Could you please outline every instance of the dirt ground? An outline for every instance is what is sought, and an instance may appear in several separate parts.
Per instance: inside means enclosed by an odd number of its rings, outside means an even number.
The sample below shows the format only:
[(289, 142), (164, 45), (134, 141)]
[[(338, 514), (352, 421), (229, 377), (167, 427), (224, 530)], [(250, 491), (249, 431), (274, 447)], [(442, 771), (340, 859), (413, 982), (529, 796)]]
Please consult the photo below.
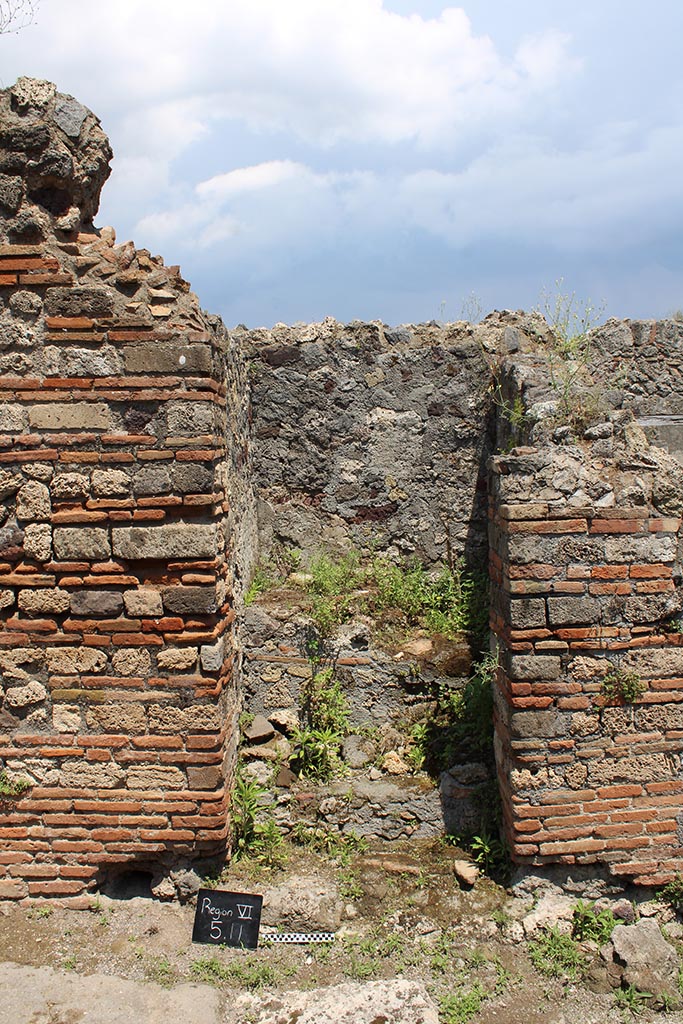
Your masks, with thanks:
[[(596, 995), (581, 983), (543, 975), (531, 963), (528, 944), (511, 925), (531, 907), (482, 875), (469, 892), (460, 887), (452, 867), (458, 852), (431, 841), (416, 850), (369, 849), (345, 865), (302, 849), (291, 849), (285, 868), (273, 869), (241, 863), (221, 883), (221, 888), (265, 894), (259, 949), (252, 951), (192, 943), (193, 905), (161, 902), (148, 896), (94, 896), (90, 911), (77, 911), (45, 902), (0, 905), (0, 962), (57, 969), (62, 977), (105, 975), (171, 989), (191, 982), (216, 986), (224, 1021), (236, 1024), (256, 1019), (253, 1008), (272, 993), (296, 989), (309, 990), (351, 980), (361, 982), (398, 977), (423, 982), (447, 1024), (597, 1024), (632, 1019), (631, 1009), (619, 1007), (612, 994)], [(267, 936), (277, 930), (300, 930), (305, 922), (308, 930), (333, 930), (334, 943), (302, 945), (270, 943)], [(654, 1013), (642, 1007), (639, 1020), (683, 1024), (683, 1012)], [(236, 1008), (243, 994), (253, 993), (251, 1015)]]

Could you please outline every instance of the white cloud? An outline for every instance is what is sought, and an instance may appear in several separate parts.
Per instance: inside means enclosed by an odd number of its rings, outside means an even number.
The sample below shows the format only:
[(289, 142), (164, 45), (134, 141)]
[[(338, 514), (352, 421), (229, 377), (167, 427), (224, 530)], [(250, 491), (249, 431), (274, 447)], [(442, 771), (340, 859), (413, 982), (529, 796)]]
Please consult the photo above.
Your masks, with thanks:
[[(80, 81), (83, 98), (105, 114), (115, 106), (129, 108), (122, 136), (125, 147), (133, 135), (138, 146), (149, 146), (157, 139), (163, 149), (187, 147), (216, 118), (235, 118), (255, 129), (291, 132), (310, 143), (325, 145), (344, 141), (392, 143), (417, 139), (423, 146), (449, 147), (468, 125), (523, 109), (526, 100), (575, 70), (567, 37), (551, 31), (525, 41), (514, 59), (503, 58), (489, 37), (475, 34), (463, 8), (447, 6), (438, 18), (399, 15), (386, 10), (380, 0), (200, 0), (190, 6), (179, 0), (119, 0), (114, 4), (93, 4), (91, 0), (55, 0), (42, 6), (40, 25), (25, 35), (26, 47), (42, 52), (45, 73), (52, 75), (62, 89)], [(14, 56), (23, 54), (21, 45), (10, 53), (8, 73)], [(17, 74), (27, 72), (15, 62)]]

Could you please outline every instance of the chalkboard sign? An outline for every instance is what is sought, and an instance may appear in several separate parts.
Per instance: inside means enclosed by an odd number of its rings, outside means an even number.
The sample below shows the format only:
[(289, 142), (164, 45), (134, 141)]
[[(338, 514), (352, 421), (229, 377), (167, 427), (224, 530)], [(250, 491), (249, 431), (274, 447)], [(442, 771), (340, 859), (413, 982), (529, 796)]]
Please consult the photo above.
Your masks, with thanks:
[(238, 893), (214, 889), (200, 889), (198, 893), (192, 938), (192, 942), (219, 944), (234, 947), (256, 949), (258, 944), (258, 937), (263, 896), (254, 894)]

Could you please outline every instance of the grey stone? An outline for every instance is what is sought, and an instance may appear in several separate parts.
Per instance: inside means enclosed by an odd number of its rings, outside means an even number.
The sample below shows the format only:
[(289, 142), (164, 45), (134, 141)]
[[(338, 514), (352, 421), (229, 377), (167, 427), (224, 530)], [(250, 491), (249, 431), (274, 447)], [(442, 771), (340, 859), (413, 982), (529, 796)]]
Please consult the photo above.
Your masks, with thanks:
[(342, 752), (344, 760), (350, 767), (356, 769), (361, 768), (369, 763), (374, 761), (377, 755), (377, 747), (370, 738), (354, 735), (350, 735), (343, 740)]
[(39, 315), (43, 305), (42, 299), (36, 293), (22, 290), (14, 292), (9, 299), (9, 307), (16, 316), (32, 319)]
[(205, 467), (191, 464), (179, 464), (173, 468), (173, 486), (175, 491), (180, 494), (201, 493), (211, 493), (214, 488), (214, 473)]
[(216, 590), (215, 586), (200, 587), (196, 586), (174, 586), (162, 589), (162, 598), (165, 611), (178, 615), (199, 614), (212, 614), (217, 611)]
[(246, 739), (251, 743), (262, 743), (272, 738), (275, 734), (275, 730), (270, 722), (263, 715), (256, 715), (251, 723), (245, 727), (243, 731)]
[(172, 373), (187, 372), (207, 374), (211, 372), (212, 364), (211, 350), (209, 345), (187, 344), (181, 341), (165, 341), (161, 342), (145, 342), (126, 345), (124, 349), (124, 365), (128, 373), (144, 373), (153, 370), (160, 373)]
[(22, 177), (0, 174), (0, 208), (7, 214), (11, 215), (17, 212), (21, 204), (23, 193), (23, 182)]
[(652, 993), (655, 1005), (662, 1003), (662, 997), (679, 1005), (681, 1000), (678, 984), (679, 958), (674, 948), (663, 938), (659, 925), (655, 919), (647, 918), (631, 925), (619, 925), (612, 931), (611, 940), (616, 960), (623, 966), (622, 980), (626, 986), (632, 985), (640, 991)]
[(80, 526), (76, 527), (54, 527), (53, 542), (56, 558), (64, 560), (107, 560), (111, 555), (111, 547), (109, 537), (109, 532), (106, 528)]
[(517, 737), (532, 738), (536, 737), (549, 738), (564, 735), (568, 727), (569, 720), (557, 711), (514, 711), (511, 717), (511, 730), (513, 735)]
[(546, 611), (545, 600), (541, 598), (512, 598), (509, 603), (508, 613), (510, 625), (516, 629), (527, 629), (542, 628), (546, 626)]
[(171, 878), (175, 886), (178, 896), (181, 901), (185, 901), (191, 899), (199, 890), (202, 886), (203, 882), (199, 875), (193, 869), (181, 869), (171, 872)]
[(202, 645), (200, 648), (200, 659), (203, 670), (207, 672), (218, 672), (222, 669), (225, 658), (225, 642), (222, 640), (212, 645)]
[(147, 1024), (219, 1024), (222, 1017), (219, 992), (208, 985), (181, 984), (170, 990), (149, 981), (138, 982), (103, 974), (81, 975), (77, 972), (67, 973), (48, 967), (35, 968), (5, 963), (0, 965), (0, 992), (2, 1000), (2, 1015), (13, 1024), (34, 1024), (38, 1021), (77, 1021), (82, 1024), (127, 1024), (131, 1021)]
[(123, 596), (117, 591), (94, 589), (74, 592), (71, 597), (71, 611), (75, 615), (114, 618), (121, 614), (123, 609)]
[(0, 432), (15, 433), (20, 433), (25, 430), (28, 422), (28, 414), (25, 408), (18, 404), (0, 403)]
[(157, 560), (214, 558), (218, 550), (217, 534), (215, 526), (178, 523), (151, 527), (114, 527), (112, 531), (113, 551), (115, 556), (130, 559), (152, 559)]
[(349, 982), (334, 986), (315, 989), (305, 992), (293, 991), (270, 996), (242, 997), (243, 1004), (237, 1008), (238, 1015), (233, 1021), (250, 1019), (255, 1024), (282, 1024), (295, 1021), (299, 1024), (438, 1024), (438, 1011), (423, 983), (400, 978), (362, 983)]
[(530, 680), (550, 680), (557, 679), (561, 672), (561, 662), (560, 657), (535, 655), (515, 655), (510, 660), (510, 674), (513, 679)]
[(600, 601), (589, 597), (551, 597), (547, 599), (549, 623), (553, 626), (557, 626), (577, 624), (591, 624), (599, 621), (601, 609)]
[(78, 317), (88, 316), (92, 318), (107, 317), (112, 316), (114, 309), (114, 296), (110, 289), (97, 286), (77, 286), (70, 288), (51, 287), (47, 292), (45, 302), (46, 313), (51, 316)]
[(133, 617), (141, 616), (150, 617), (160, 617), (163, 613), (163, 607), (161, 595), (158, 591), (152, 588), (141, 587), (137, 589), (125, 592), (123, 598), (127, 614)]
[(167, 494), (171, 489), (171, 481), (169, 471), (162, 467), (150, 466), (146, 466), (139, 470), (135, 475), (133, 482), (133, 489), (135, 494), (141, 496)]
[(82, 125), (88, 114), (87, 108), (71, 97), (66, 96), (61, 102), (56, 105), (53, 117), (54, 122), (70, 137), (76, 139), (79, 137)]

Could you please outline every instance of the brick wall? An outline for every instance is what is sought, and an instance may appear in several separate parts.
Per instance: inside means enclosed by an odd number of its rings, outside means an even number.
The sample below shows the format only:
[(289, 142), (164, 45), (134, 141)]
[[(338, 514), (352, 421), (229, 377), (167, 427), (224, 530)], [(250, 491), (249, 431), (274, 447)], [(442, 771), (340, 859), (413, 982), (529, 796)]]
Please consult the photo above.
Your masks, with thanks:
[[(246, 384), (241, 360), (219, 321), (206, 317), (178, 271), (130, 243), (116, 246), (113, 229), (94, 230), (88, 218), (97, 208), (91, 192), (79, 193), (79, 159), (89, 160), (90, 171), (108, 157), (108, 147), (94, 116), (44, 83), (21, 82), (0, 95), (3, 119), (0, 189), (5, 208), (0, 246), (0, 489), (3, 501), (0, 546), (0, 764), (11, 778), (28, 779), (32, 788), (21, 798), (0, 803), (0, 899), (38, 895), (77, 896), (119, 864), (158, 871), (184, 857), (210, 856), (224, 849), (229, 832), (228, 793), (235, 756), (238, 654), (234, 637), (235, 593), (248, 560), (253, 526), (248, 479)], [(62, 183), (39, 167), (53, 168), (59, 156), (66, 168)], [(65, 107), (81, 124), (63, 124)]]
[[(683, 770), (683, 636), (672, 628), (672, 619), (680, 610), (680, 486), (676, 498), (663, 484), (679, 480), (679, 468), (665, 452), (649, 447), (641, 431), (628, 419), (611, 423), (610, 450), (590, 443), (542, 448), (519, 448), (493, 459), (490, 527), (493, 630), (500, 650), (495, 719), (498, 767), (506, 829), (514, 860), (521, 864), (599, 864), (617, 877), (657, 885), (683, 869)], [(617, 671), (635, 673), (644, 690), (634, 702), (606, 698), (602, 680)], [(612, 500), (597, 503), (589, 497), (607, 486)]]

